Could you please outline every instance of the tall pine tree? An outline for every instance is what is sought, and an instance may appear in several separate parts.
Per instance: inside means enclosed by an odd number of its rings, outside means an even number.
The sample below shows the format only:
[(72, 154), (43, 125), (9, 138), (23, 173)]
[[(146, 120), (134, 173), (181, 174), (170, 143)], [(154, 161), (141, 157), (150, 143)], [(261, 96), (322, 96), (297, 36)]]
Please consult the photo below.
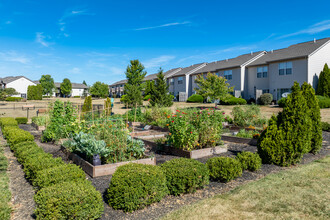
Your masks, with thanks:
[(142, 93), (143, 85), (142, 81), (147, 73), (148, 72), (144, 71), (144, 66), (138, 61), (140, 60), (131, 60), (129, 65), (127, 66), (126, 73), (127, 82), (124, 87), (124, 92), (126, 95), (126, 104), (127, 104), (134, 107), (137, 105), (142, 105), (143, 101)]
[(318, 100), (315, 95), (315, 92), (312, 86), (306, 82), (304, 82), (301, 88), (302, 88), (302, 92), (304, 97), (305, 98), (307, 103), (307, 107), (309, 108), (309, 116), (311, 120), (312, 125), (311, 128), (311, 151), (312, 153), (316, 153), (321, 149), (322, 145), (322, 132), (321, 121), (320, 108), (318, 104)]
[(158, 105), (156, 106), (163, 107), (168, 107), (173, 105), (173, 97), (172, 95), (168, 93), (168, 87), (169, 87), (166, 82), (164, 74), (162, 69), (160, 69), (157, 75), (157, 78), (153, 89), (151, 93), (151, 97), (150, 104), (153, 106)]
[(327, 64), (325, 64), (324, 67), (319, 76), (318, 84), (316, 92), (317, 95), (325, 96), (326, 97), (330, 97), (330, 70)]

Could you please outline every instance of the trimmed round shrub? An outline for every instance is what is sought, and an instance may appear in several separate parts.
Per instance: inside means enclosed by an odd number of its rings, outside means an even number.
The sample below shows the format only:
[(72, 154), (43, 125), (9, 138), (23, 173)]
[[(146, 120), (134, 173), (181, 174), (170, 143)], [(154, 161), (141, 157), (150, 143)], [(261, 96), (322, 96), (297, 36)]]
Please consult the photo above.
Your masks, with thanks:
[(16, 120), (18, 124), (27, 124), (28, 120), (26, 117), (16, 117), (15, 120)]
[(113, 175), (111, 181), (110, 186), (107, 191), (107, 201), (112, 208), (117, 209), (121, 209), (126, 212), (131, 212), (135, 210), (140, 209), (153, 203), (158, 202), (165, 196), (169, 193), (166, 184), (166, 179), (165, 175), (162, 170), (159, 166), (130, 163), (118, 168)]
[(39, 189), (42, 188), (57, 184), (58, 183), (66, 182), (68, 181), (75, 182), (86, 179), (86, 175), (85, 173), (81, 168), (74, 164), (66, 164), (47, 169), (41, 170), (36, 173), (36, 177), (33, 182), (33, 185), (38, 187)]
[(281, 98), (278, 102), (279, 107), (280, 107), (284, 108), (286, 104), (286, 99), (288, 98)]
[(259, 155), (260, 154), (249, 152), (240, 152), (236, 157), (236, 158), (241, 164), (243, 170), (247, 170), (252, 171), (252, 172), (257, 170), (260, 169), (261, 165), (262, 165), (262, 161)]
[(196, 103), (203, 103), (204, 99), (203, 96), (196, 94), (194, 94), (190, 96), (187, 100), (187, 102)]
[(53, 158), (51, 154), (43, 153), (45, 154), (36, 154), (28, 158), (27, 157), (24, 163), (23, 162), (24, 168), (24, 172), (27, 178), (33, 182), (36, 176), (36, 173), (41, 170), (51, 168), (57, 166), (63, 165), (64, 163), (61, 158)]
[(247, 101), (246, 100), (242, 98), (231, 97), (229, 98), (224, 100), (220, 100), (220, 104), (225, 105), (243, 105), (247, 104)]
[(265, 93), (261, 95), (259, 99), (259, 103), (262, 105), (270, 105), (273, 99), (273, 95), (269, 93)]
[(242, 170), (241, 163), (237, 160), (235, 158), (223, 157), (215, 157), (207, 160), (206, 164), (209, 170), (210, 176), (213, 180), (217, 180), (221, 182), (228, 182), (242, 175)]
[(166, 176), (167, 182), (167, 186), (171, 195), (175, 195), (176, 196), (185, 193), (190, 193), (194, 192), (198, 189), (203, 188), (204, 186), (209, 184), (209, 173), (206, 165), (196, 160), (192, 159), (182, 158), (178, 158), (180, 159), (175, 159), (168, 161), (161, 165), (162, 168)]
[(67, 182), (61, 183), (48, 187), (46, 187), (37, 192), (34, 197), (37, 206), (35, 212), (37, 219), (96, 219), (100, 218), (104, 210), (103, 202), (101, 194), (95, 189), (89, 181), (85, 180), (86, 181), (72, 182)]
[(322, 96), (317, 95), (316, 97), (317, 97), (320, 109), (321, 108), (330, 108), (330, 98)]
[(322, 129), (323, 131), (327, 131), (330, 132), (330, 124), (326, 122), (321, 122)]

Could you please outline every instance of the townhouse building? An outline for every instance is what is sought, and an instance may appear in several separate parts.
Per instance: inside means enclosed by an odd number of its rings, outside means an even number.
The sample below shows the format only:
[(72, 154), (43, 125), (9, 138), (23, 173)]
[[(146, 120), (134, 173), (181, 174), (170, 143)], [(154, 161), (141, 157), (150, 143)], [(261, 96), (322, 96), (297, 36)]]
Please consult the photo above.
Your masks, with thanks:
[[(271, 93), (275, 100), (279, 100), (285, 92), (289, 92), (295, 80), (299, 83), (308, 82), (316, 89), (318, 82), (319, 75), (323, 68), (325, 63), (330, 64), (330, 38), (325, 38), (296, 44), (290, 46), (286, 48), (268, 51), (259, 51), (241, 55), (234, 58), (216, 61), (215, 62), (194, 64), (188, 67), (171, 69), (165, 73), (170, 93), (176, 96), (180, 93), (184, 94), (188, 97), (195, 93), (195, 89), (198, 85), (195, 82), (197, 75), (202, 74), (205, 76), (208, 72), (214, 73), (227, 79), (227, 82), (234, 87), (233, 95), (237, 97), (241, 96), (246, 99), (252, 98), (257, 99), (262, 93)], [(110, 90), (118, 94), (117, 87), (122, 88), (127, 81), (122, 80), (109, 86)], [(154, 80), (157, 74), (152, 74), (145, 77), (145, 80)]]

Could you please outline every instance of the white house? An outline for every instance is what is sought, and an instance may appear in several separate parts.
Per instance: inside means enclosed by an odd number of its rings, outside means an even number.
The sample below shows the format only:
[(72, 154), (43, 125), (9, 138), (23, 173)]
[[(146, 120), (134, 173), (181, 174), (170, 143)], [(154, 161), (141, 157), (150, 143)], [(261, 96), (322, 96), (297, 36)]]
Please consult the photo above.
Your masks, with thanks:
[(36, 83), (27, 78), (23, 76), (8, 76), (10, 77), (0, 78), (0, 84), (1, 88), (13, 88), (20, 94), (16, 95), (14, 96), (17, 97), (27, 98), (27, 92), (28, 86), (32, 85), (36, 85)]

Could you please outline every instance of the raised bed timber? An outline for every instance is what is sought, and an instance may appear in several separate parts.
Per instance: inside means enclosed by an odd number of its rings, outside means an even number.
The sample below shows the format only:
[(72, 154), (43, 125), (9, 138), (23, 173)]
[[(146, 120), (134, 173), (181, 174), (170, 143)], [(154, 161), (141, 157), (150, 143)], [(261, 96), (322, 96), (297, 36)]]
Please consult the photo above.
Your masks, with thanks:
[(214, 155), (215, 154), (219, 154), (224, 153), (228, 151), (226, 145), (220, 146), (216, 146), (214, 147), (201, 149), (189, 151), (180, 149), (170, 146), (164, 145), (162, 149), (165, 152), (173, 155), (187, 158), (196, 159)]
[(253, 146), (257, 146), (257, 139), (251, 138), (253, 139), (245, 138), (237, 137), (233, 136), (223, 135), (221, 136), (221, 140), (229, 142), (244, 144), (252, 145)]
[(30, 124), (37, 130), (40, 131), (42, 131), (46, 129), (46, 126), (38, 126), (37, 124), (33, 123)]
[(97, 166), (93, 166), (93, 165), (76, 154), (74, 153), (69, 152), (64, 146), (61, 146), (61, 150), (65, 153), (67, 157), (71, 160), (77, 165), (78, 165), (89, 175), (94, 178), (94, 177), (98, 177), (102, 176), (111, 175), (115, 172), (118, 167), (129, 163), (136, 163), (143, 164), (156, 165), (156, 159), (155, 157), (151, 158), (147, 158), (138, 160), (121, 162), (110, 164), (106, 164)]

